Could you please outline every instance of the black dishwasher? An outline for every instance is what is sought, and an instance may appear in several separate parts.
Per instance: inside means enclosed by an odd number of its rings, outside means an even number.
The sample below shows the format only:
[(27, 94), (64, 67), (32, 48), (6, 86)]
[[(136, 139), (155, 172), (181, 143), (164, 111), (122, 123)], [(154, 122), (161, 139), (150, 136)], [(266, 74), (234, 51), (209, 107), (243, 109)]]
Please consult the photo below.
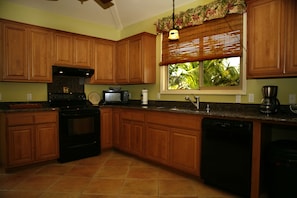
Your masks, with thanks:
[(202, 130), (201, 177), (204, 181), (207, 184), (215, 186), (244, 197), (250, 197), (251, 181), (251, 172), (252, 150), (252, 122), (222, 119), (208, 118), (204, 118), (202, 122)]

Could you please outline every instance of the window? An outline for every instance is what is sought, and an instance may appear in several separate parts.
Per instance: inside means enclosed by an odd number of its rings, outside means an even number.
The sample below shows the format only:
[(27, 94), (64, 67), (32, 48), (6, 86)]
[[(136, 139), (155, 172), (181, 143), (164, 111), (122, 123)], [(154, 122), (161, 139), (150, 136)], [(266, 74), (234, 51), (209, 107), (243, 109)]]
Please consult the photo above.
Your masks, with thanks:
[(189, 93), (193, 93), (198, 94), (205, 93), (209, 94), (213, 93), (232, 94), (243, 94), (245, 91), (245, 61), (246, 55), (244, 48), (245, 35), (244, 30), (244, 15), (234, 14), (221, 19), (210, 21), (199, 26), (195, 26), (180, 30), (180, 39), (177, 41), (170, 41), (164, 36), (162, 43), (161, 79), (161, 93), (170, 93), (174, 94)]

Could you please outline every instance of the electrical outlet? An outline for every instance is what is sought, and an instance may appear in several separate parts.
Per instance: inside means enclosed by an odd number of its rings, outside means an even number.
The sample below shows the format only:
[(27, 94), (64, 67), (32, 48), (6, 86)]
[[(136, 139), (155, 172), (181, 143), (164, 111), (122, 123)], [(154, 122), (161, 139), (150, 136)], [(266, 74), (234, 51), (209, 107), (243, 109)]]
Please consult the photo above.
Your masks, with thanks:
[(249, 103), (253, 103), (254, 101), (254, 95), (255, 94), (252, 93), (248, 94), (248, 101)]
[(236, 99), (235, 97), (236, 103), (241, 103), (241, 95), (236, 95)]
[(289, 104), (296, 104), (296, 94), (289, 94)]
[(32, 99), (32, 93), (27, 93), (27, 101), (31, 101)]

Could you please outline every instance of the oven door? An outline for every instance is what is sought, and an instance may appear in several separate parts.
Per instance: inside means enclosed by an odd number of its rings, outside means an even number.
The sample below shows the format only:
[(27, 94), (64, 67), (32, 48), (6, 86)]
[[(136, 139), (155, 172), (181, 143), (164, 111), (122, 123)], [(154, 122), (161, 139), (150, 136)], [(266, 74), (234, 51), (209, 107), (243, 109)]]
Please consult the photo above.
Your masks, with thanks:
[(99, 109), (92, 108), (94, 109), (74, 109), (62, 110), (59, 115), (59, 125), (60, 123), (59, 131), (60, 153), (60, 161), (64, 162), (100, 154), (100, 113)]

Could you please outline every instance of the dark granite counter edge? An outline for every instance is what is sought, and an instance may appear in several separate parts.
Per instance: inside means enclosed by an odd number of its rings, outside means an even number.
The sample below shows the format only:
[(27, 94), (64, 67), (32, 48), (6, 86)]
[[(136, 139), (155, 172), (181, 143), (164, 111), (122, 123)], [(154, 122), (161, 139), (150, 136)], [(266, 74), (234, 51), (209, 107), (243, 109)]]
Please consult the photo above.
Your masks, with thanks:
[[(264, 114), (259, 111), (259, 104), (251, 104), (217, 103), (209, 103), (201, 102), (199, 110), (195, 109), (194, 105), (188, 102), (157, 101), (151, 102), (146, 106), (142, 106), (139, 101), (130, 102), (130, 103), (126, 105), (99, 105), (99, 107), (116, 107), (138, 109), (154, 111), (168, 112), (177, 113), (183, 113), (200, 115), (206, 117), (228, 118), (235, 119), (241, 119), (255, 121), (253, 120), (258, 120), (262, 122), (276, 122), (280, 124), (290, 124), (297, 125), (297, 114), (292, 113), (289, 109), (289, 105), (281, 105), (277, 113), (271, 114)], [(210, 111), (206, 113), (206, 106), (208, 103), (210, 107)]]

